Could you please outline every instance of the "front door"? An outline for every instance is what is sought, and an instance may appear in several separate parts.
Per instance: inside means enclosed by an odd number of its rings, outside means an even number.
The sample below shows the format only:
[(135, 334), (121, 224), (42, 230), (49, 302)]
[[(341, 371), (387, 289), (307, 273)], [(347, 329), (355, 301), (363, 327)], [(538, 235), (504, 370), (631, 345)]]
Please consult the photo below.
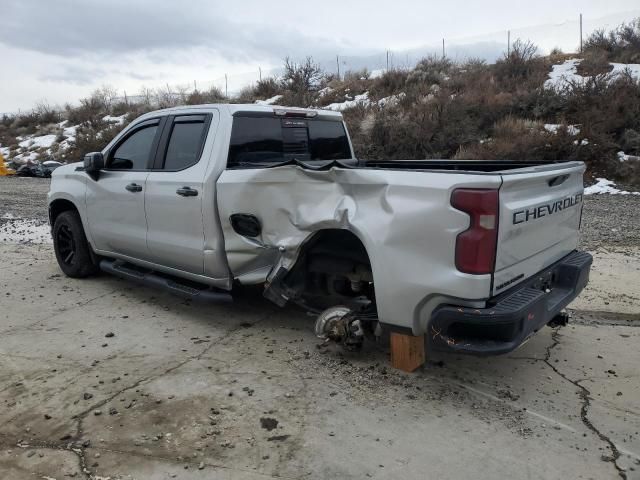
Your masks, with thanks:
[(144, 200), (147, 179), (160, 135), (160, 119), (152, 119), (135, 126), (115, 144), (106, 155), (105, 166), (97, 181), (88, 180), (86, 200), (86, 206), (90, 232), (96, 248), (101, 251), (118, 254), (141, 260), (148, 260), (149, 256), (146, 239), (147, 229)]

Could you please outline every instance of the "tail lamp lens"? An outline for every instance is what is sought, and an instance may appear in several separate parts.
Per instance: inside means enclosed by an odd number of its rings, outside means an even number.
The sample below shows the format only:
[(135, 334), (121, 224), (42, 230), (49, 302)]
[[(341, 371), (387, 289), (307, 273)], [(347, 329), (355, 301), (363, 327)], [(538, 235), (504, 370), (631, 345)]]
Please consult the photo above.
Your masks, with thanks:
[(455, 255), (456, 268), (462, 272), (472, 274), (488, 274), (493, 272), (494, 268), (497, 242), (499, 197), (498, 190), (480, 189), (455, 189), (451, 197), (451, 205), (455, 208), (468, 214), (470, 218), (470, 224), (468, 229), (458, 235), (456, 240)]

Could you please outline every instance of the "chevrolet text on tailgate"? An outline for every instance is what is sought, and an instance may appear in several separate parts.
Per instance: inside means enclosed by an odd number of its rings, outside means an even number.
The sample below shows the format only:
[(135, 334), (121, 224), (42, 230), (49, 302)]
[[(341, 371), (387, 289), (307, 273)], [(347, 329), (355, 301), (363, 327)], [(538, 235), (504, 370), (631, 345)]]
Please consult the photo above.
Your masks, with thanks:
[(265, 297), (282, 306), (290, 302), (317, 314), (316, 334), (357, 349), (366, 337), (389, 329), (395, 336), (418, 337), (425, 334), (429, 348), (475, 354), (497, 354), (514, 350), (544, 325), (565, 321), (563, 310), (587, 284), (592, 257), (577, 250), (582, 207), (584, 163), (578, 162), (464, 161), (357, 161), (340, 113), (318, 110), (251, 105), (201, 105), (149, 112), (133, 122), (102, 151), (86, 154), (83, 164), (66, 165), (54, 171), (48, 200), (56, 257), (63, 272), (72, 277), (85, 277), (101, 270), (192, 298), (221, 302), (230, 301), (233, 284), (263, 284)]

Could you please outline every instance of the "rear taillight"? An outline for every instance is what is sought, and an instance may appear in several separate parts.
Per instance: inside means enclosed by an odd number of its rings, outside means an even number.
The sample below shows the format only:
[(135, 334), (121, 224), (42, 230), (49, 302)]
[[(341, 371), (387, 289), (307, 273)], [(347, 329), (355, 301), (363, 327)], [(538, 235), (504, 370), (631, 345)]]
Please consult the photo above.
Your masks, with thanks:
[(497, 239), (498, 223), (498, 190), (478, 189), (455, 189), (451, 197), (451, 205), (458, 210), (465, 212), (470, 216), (470, 224), (469, 228), (457, 236), (455, 251), (455, 258), (456, 268), (462, 272), (472, 274), (487, 274), (492, 273), (494, 269)]

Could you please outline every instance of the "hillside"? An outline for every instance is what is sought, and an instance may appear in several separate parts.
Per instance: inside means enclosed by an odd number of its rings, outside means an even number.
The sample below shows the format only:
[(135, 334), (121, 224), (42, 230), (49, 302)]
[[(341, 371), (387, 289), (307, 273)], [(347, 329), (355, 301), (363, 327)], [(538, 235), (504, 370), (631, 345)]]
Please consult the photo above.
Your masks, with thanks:
[(4, 116), (0, 121), (0, 150), (6, 158), (16, 163), (49, 159), (76, 161), (86, 152), (100, 149), (129, 122), (145, 111), (177, 105), (221, 102), (258, 103), (323, 108), (342, 111), (349, 126), (358, 158), (366, 159), (412, 159), (423, 158), (549, 160), (561, 159), (586, 161), (591, 177), (615, 178), (629, 184), (640, 185), (640, 23), (639, 19), (610, 32), (598, 31), (586, 41), (581, 55), (556, 52), (544, 57), (536, 55), (536, 46), (528, 42), (516, 41), (510, 52), (493, 64), (473, 60), (460, 64), (445, 58), (426, 57), (412, 70), (366, 71), (348, 72), (341, 78), (322, 71), (310, 58), (300, 64), (285, 60), (284, 73), (280, 78), (268, 78), (244, 89), (237, 97), (228, 99), (216, 89), (204, 92), (182, 89), (141, 92), (134, 102), (118, 98), (114, 88), (103, 87), (76, 106), (68, 105), (61, 111), (42, 103), (29, 113), (18, 116)]

